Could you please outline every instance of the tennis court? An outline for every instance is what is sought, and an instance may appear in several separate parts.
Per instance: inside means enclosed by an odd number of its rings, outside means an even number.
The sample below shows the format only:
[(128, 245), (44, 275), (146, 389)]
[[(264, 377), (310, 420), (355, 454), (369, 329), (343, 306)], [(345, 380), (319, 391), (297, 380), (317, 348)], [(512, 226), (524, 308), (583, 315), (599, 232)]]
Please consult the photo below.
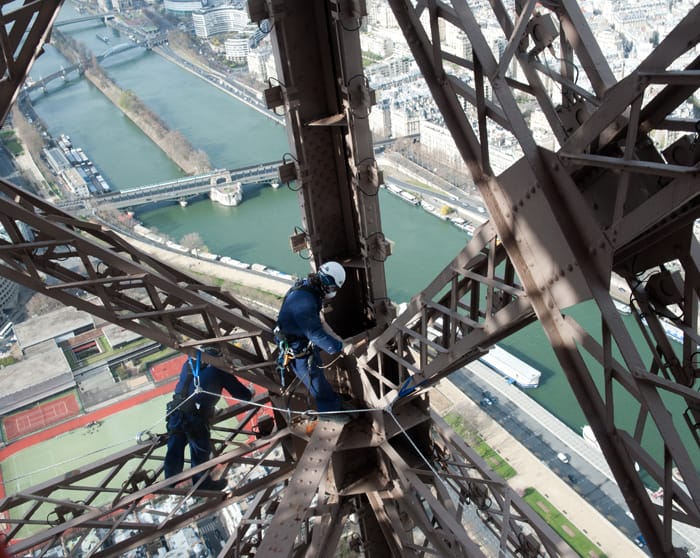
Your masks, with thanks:
[(66, 472), (94, 462), (119, 450), (135, 444), (138, 433), (145, 430), (150, 430), (155, 433), (165, 432), (164, 416), (166, 403), (172, 395), (168, 393), (73, 430), (31, 446), (5, 458), (0, 465), (6, 494), (10, 494), (53, 478)]
[(74, 392), (43, 402), (30, 409), (11, 414), (1, 420), (6, 440), (11, 440), (40, 430), (50, 425), (56, 424), (68, 418), (76, 416), (80, 413), (80, 405)]

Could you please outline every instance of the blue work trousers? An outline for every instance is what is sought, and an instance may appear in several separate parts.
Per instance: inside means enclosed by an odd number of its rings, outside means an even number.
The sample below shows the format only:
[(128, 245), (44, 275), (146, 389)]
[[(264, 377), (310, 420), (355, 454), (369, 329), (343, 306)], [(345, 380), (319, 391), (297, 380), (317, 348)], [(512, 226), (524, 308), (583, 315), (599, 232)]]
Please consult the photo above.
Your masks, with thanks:
[(307, 388), (314, 399), (319, 412), (333, 412), (341, 410), (341, 400), (328, 381), (325, 377), (323, 371), (318, 365), (321, 363), (320, 350), (314, 346), (310, 355), (293, 359), (291, 366), (295, 374)]
[[(184, 468), (184, 458), (185, 448), (189, 443), (191, 468), (209, 460), (211, 453), (211, 444), (207, 418), (177, 411), (168, 416), (168, 428), (169, 436), (167, 444), (167, 450), (164, 462), (164, 473), (167, 478), (182, 472)], [(203, 475), (202, 474), (193, 475), (193, 484)]]

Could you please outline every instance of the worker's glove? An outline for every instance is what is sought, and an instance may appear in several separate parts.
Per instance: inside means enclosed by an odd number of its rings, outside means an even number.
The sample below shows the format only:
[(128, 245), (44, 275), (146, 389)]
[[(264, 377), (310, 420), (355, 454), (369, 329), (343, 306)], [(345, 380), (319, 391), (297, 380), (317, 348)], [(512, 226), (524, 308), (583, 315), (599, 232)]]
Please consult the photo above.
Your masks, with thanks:
[(354, 350), (354, 345), (352, 344), (344, 344), (342, 351), (343, 355), (348, 356), (352, 354)]

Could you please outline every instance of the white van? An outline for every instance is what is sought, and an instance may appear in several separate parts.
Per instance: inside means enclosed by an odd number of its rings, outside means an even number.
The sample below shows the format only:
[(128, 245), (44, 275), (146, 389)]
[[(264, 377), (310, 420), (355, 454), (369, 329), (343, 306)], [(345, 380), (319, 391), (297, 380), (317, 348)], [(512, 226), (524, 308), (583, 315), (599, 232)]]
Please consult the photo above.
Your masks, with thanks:
[(557, 454), (557, 458), (562, 462), (566, 464), (570, 463), (569, 462), (569, 457), (567, 454), (560, 452)]

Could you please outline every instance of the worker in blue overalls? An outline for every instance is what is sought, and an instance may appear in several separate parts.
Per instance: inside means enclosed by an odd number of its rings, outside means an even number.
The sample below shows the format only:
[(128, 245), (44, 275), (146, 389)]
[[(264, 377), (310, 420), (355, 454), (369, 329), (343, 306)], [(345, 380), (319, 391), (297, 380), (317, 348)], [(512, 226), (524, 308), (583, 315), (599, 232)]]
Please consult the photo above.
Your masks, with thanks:
[[(322, 413), (337, 412), (343, 408), (342, 401), (325, 377), (321, 366), (320, 349), (330, 354), (341, 352), (344, 344), (330, 329), (326, 329), (319, 318), (323, 302), (333, 298), (345, 282), (346, 276), (344, 268), (338, 262), (330, 261), (321, 265), (317, 273), (312, 273), (306, 278), (297, 282), (286, 294), (279, 312), (275, 334), (281, 349), (280, 359), (285, 359), (285, 354), (294, 373), (306, 387), (316, 402), (317, 410)], [(350, 419), (346, 414), (324, 415), (324, 418), (345, 422)]]
[[(191, 467), (197, 466), (209, 460), (211, 455), (210, 420), (215, 412), (215, 407), (223, 388), (235, 399), (249, 401), (254, 394), (238, 380), (235, 376), (212, 365), (201, 365), (199, 352), (196, 359), (188, 358), (183, 365), (172, 400), (167, 407), (167, 429), (169, 434), (164, 465), (165, 479), (183, 471), (185, 446), (189, 443)], [(223, 490), (227, 485), (226, 479), (215, 480), (208, 476), (198, 487), (205, 490)], [(193, 475), (193, 483), (197, 482), (203, 473)], [(217, 355), (216, 349), (209, 348), (207, 352)], [(194, 393), (198, 383), (201, 392)]]

